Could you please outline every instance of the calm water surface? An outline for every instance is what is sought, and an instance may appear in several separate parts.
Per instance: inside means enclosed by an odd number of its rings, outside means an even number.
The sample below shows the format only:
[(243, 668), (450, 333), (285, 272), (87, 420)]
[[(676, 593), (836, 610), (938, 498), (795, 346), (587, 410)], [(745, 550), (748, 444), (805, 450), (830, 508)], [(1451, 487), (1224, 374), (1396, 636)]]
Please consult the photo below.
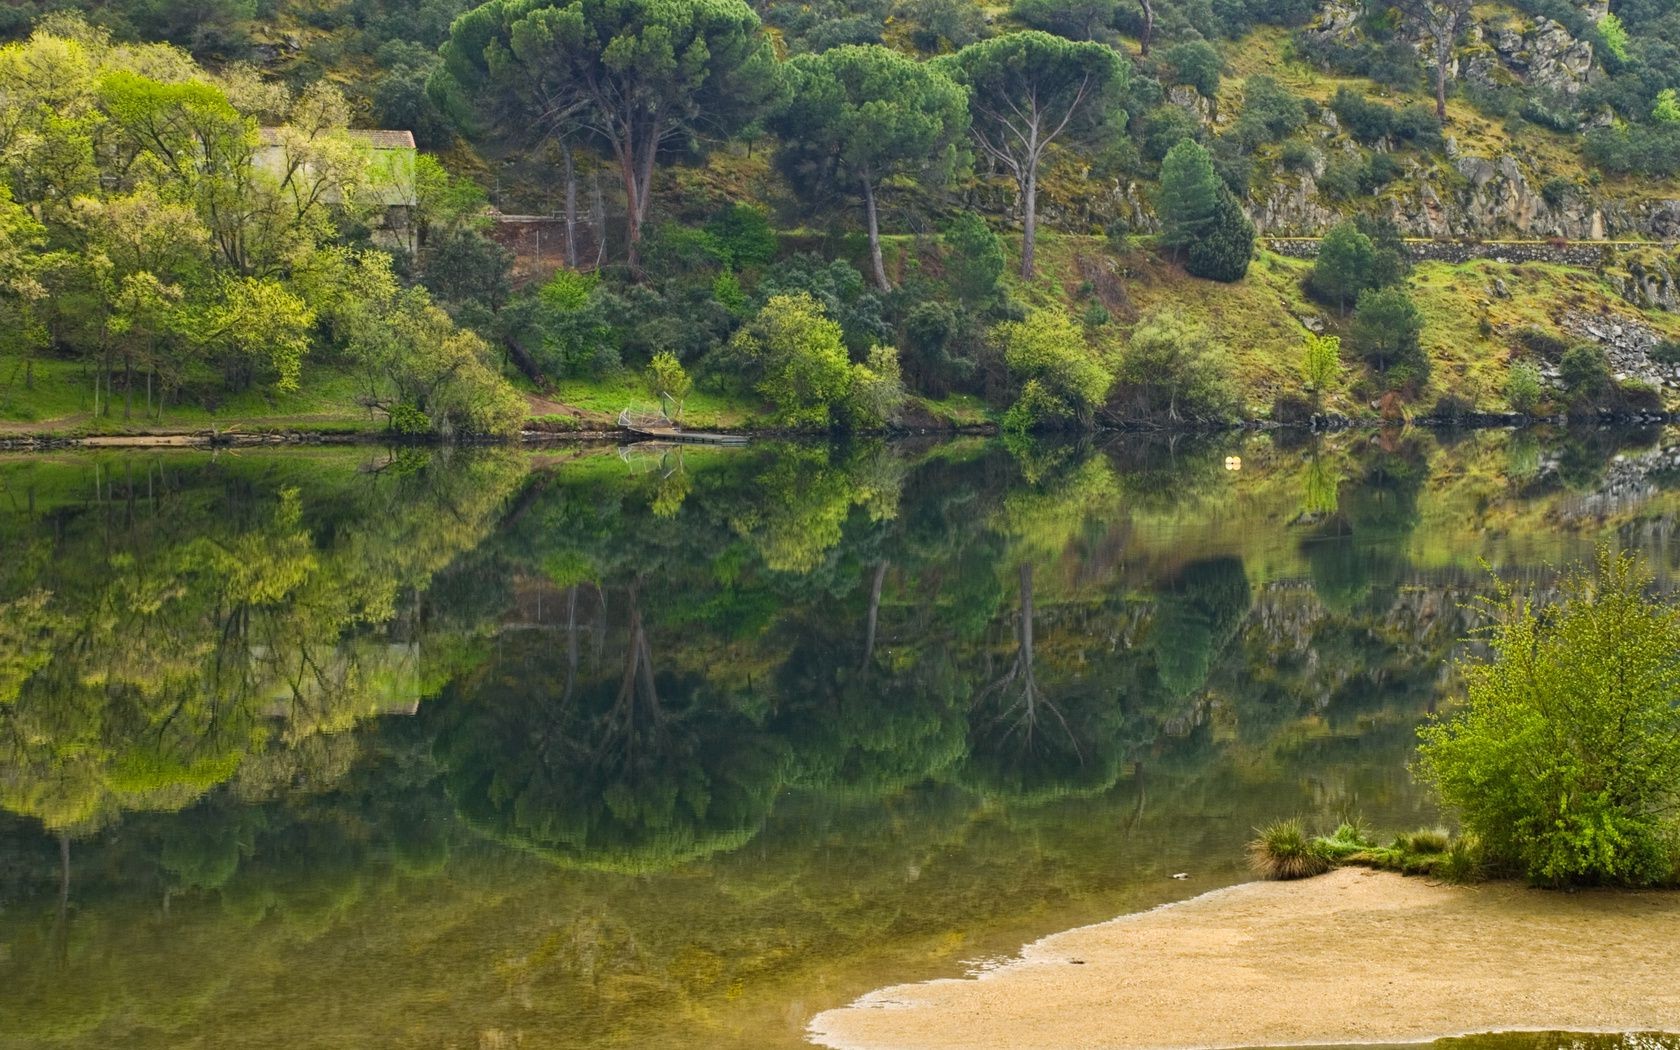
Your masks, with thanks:
[(1326, 824), (1353, 814), (1389, 831), (1436, 819), (1405, 770), (1417, 723), (1441, 703), (1495, 577), (1539, 589), (1601, 541), (1641, 549), (1666, 581), (1679, 554), (1680, 436), (1600, 433), (1344, 436), (1310, 445), (1258, 437), (1010, 448), (979, 440), (927, 445), (767, 446), (715, 451), (173, 453), (0, 459), (0, 1047), (749, 1047), (798, 1045), (808, 1016), (883, 983), (965, 972), (1044, 934), (1242, 880), (1241, 846), (1255, 824), (1295, 813)]

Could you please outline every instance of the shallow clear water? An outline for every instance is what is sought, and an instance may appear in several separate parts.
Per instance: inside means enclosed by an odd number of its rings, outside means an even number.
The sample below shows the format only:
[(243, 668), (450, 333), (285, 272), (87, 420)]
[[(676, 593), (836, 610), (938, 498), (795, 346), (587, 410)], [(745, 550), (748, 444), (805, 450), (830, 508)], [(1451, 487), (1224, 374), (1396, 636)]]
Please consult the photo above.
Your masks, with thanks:
[(797, 1045), (808, 1016), (881, 984), (975, 969), (1040, 935), (1245, 879), (1240, 848), (1255, 824), (1297, 813), (1324, 825), (1354, 814), (1391, 832), (1437, 819), (1405, 771), (1417, 724), (1451, 692), (1452, 664), (1497, 578), (1540, 588), (1602, 541), (1642, 550), (1666, 582), (1675, 564), (1680, 438), (1594, 431), (1574, 434), (1348, 435), (1309, 445), (1256, 437), (1009, 448), (979, 440), (924, 445), (558, 452), (342, 450), (230, 457), (181, 452), (0, 460), (0, 1047), (543, 1047)]

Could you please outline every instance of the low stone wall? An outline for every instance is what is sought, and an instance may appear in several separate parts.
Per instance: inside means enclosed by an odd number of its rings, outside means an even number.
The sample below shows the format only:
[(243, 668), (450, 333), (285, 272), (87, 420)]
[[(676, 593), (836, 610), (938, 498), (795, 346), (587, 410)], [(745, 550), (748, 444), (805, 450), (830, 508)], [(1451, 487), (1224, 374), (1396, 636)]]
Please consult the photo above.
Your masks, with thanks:
[[(1407, 240), (1405, 244), (1412, 260), (1454, 263), (1483, 259), (1506, 263), (1538, 262), (1584, 267), (1598, 267), (1606, 261), (1606, 252), (1623, 247), (1662, 247), (1654, 242), (1577, 241), (1559, 244), (1543, 241), (1453, 241)], [(1322, 238), (1263, 238), (1263, 242), (1270, 250), (1285, 256), (1306, 259), (1317, 258)]]

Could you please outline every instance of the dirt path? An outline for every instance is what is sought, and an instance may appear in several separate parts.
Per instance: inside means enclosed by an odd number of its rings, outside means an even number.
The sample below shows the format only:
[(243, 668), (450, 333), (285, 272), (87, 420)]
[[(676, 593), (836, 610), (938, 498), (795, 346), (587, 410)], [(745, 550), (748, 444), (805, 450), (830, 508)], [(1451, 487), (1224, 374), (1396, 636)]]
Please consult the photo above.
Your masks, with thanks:
[(1417, 1041), (1477, 1031), (1530, 1029), (1583, 1031), (1680, 1030), (1680, 893), (1551, 893), (1503, 883), (1463, 888), (1357, 869), (1344, 869), (1300, 883), (1249, 883), (1169, 906), (1052, 936), (1025, 948), (1021, 959), (977, 978), (883, 988), (849, 1006), (817, 1015), (809, 1029), (814, 1042), (848, 1050), (980, 1048), (1166, 1048)]

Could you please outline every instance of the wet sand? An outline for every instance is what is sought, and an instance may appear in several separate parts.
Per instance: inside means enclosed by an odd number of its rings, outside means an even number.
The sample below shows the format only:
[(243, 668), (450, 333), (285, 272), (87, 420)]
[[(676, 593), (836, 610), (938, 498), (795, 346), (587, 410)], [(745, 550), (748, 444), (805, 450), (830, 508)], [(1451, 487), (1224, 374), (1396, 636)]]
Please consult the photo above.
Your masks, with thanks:
[(1462, 888), (1348, 867), (1305, 882), (1252, 882), (1044, 939), (1026, 947), (1019, 959), (975, 978), (881, 988), (847, 1007), (818, 1014), (808, 1030), (814, 1043), (844, 1050), (1079, 1048), (1083, 1050), (1409, 1042), (1493, 1030), (1680, 1031), (1680, 893), (1599, 891), (1565, 894), (1500, 883)]

